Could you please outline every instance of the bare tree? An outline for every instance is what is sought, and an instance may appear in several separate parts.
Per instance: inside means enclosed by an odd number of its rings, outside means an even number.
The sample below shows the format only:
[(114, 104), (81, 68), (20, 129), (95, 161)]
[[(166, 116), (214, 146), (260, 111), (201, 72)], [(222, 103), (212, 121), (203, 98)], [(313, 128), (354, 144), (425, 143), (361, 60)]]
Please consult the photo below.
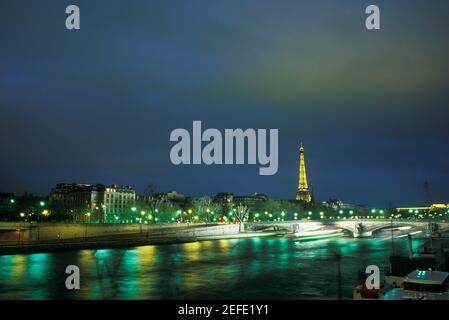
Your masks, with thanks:
[(235, 216), (238, 222), (242, 223), (247, 221), (249, 216), (249, 209), (247, 206), (240, 204), (238, 204), (235, 208)]

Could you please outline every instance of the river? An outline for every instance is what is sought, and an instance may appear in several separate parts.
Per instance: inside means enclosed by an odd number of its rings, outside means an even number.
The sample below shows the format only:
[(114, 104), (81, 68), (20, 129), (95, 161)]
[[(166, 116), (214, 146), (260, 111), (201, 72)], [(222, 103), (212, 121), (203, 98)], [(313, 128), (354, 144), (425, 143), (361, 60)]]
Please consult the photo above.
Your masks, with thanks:
[[(387, 269), (392, 247), (390, 238), (353, 239), (344, 237), (339, 239), (305, 242), (287, 238), (260, 238), (206, 241), (191, 243), (106, 250), (85, 250), (66, 252), (0, 256), (0, 299), (338, 299), (339, 288), (343, 299), (352, 299), (352, 288), (359, 283), (358, 270), (372, 264), (377, 265), (382, 269)], [(65, 287), (65, 268), (69, 265), (78, 265), (81, 273), (81, 290), (68, 291)], [(395, 239), (394, 247), (396, 253), (407, 254), (407, 238)], [(341, 281), (338, 280), (336, 252), (341, 253)], [(425, 240), (413, 240), (415, 248)]]

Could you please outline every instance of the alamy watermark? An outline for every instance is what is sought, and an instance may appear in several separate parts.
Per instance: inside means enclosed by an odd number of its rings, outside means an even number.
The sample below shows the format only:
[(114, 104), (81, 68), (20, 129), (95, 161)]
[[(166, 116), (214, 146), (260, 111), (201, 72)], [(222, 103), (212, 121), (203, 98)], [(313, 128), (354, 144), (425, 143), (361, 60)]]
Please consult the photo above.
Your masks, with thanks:
[[(66, 18), (65, 23), (66, 29), (71, 30), (80, 30), (80, 9), (78, 5), (71, 5), (67, 6), (65, 12), (68, 16)], [(365, 12), (368, 16), (365, 21), (365, 25), (367, 30), (380, 30), (380, 8), (376, 5), (370, 5), (366, 7)]]
[[(278, 129), (269, 129), (267, 137), (267, 129), (229, 129), (224, 129), (224, 141), (222, 133), (218, 129), (210, 128), (202, 132), (202, 125), (201, 121), (193, 121), (192, 136), (188, 130), (181, 128), (173, 130), (170, 135), (170, 141), (177, 142), (171, 149), (170, 154), (170, 159), (173, 164), (178, 165), (188, 165), (192, 164), (197, 165), (203, 164), (210, 165), (230, 165), (234, 164), (241, 165), (245, 164), (245, 155), (247, 155), (247, 164), (260, 164), (259, 175), (273, 175), (277, 173), (278, 169)], [(245, 153), (245, 147), (248, 149)], [(269, 148), (267, 145), (269, 141)]]
[(374, 265), (370, 265), (366, 267), (365, 273), (369, 275), (366, 279), (365, 281), (365, 285), (367, 289), (371, 290), (375, 289), (376, 290), (380, 289), (380, 270), (378, 266)]
[(80, 270), (78, 266), (74, 265), (70, 265), (66, 267), (65, 273), (70, 275), (66, 278), (65, 285), (68, 290), (79, 290), (80, 288)]

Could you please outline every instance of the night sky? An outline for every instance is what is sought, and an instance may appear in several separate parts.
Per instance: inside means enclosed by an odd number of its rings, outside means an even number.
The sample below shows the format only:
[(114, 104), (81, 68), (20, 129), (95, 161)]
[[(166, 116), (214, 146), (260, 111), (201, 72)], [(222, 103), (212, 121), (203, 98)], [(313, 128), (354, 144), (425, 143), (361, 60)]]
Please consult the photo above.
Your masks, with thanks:
[[(103, 1), (97, 0), (45, 1), (1, 0), (0, 5), (0, 192), (46, 194), (58, 182), (111, 183), (131, 185), (141, 194), (150, 182), (161, 191), (177, 190), (188, 195), (210, 195), (223, 191), (245, 194), (264, 192), (275, 198), (294, 198), (298, 180), (298, 150), (300, 142), (304, 143), (309, 184), (317, 199), (339, 198), (347, 202), (377, 205), (414, 205), (449, 202), (449, 1), (359, 1), (191, 0)], [(191, 129), (193, 120), (201, 120), (204, 128), (279, 128), (279, 170), (275, 176), (258, 176), (258, 165), (232, 166), (173, 166), (170, 161), (170, 132), (177, 128)], [(367, 31), (364, 25), (365, 7), (375, 3), (381, 8), (381, 31)], [(78, 4), (81, 11), (81, 31), (65, 30), (65, 7), (70, 4)], [(426, 195), (423, 186), (426, 180), (430, 186)]]

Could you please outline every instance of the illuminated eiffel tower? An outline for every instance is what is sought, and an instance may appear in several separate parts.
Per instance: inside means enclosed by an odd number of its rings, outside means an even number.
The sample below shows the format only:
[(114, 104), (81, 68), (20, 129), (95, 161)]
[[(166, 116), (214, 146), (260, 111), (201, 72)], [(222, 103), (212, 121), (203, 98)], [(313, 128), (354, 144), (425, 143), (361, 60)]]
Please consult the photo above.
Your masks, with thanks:
[(296, 196), (296, 200), (301, 201), (305, 201), (306, 203), (310, 203), (312, 199), (309, 190), (307, 182), (305, 163), (304, 153), (304, 149), (302, 144), (301, 142), (300, 151), (300, 158), (299, 173), (299, 177), (298, 188)]

